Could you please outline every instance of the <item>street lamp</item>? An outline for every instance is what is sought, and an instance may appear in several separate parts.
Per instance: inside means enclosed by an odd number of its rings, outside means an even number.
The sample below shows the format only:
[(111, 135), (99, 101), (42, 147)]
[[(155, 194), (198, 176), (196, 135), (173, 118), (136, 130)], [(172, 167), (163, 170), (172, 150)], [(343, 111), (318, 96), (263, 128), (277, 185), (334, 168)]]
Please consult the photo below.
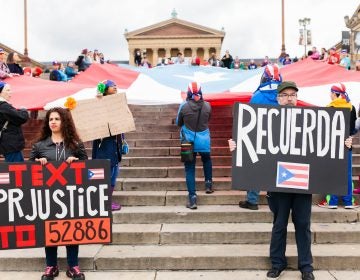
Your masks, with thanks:
[(303, 28), (304, 29), (299, 32), (303, 31), (303, 37), (305, 52), (305, 58), (307, 55), (306, 49), (308, 38), (307, 38), (308, 36), (306, 26), (309, 25), (310, 25), (310, 18), (302, 18), (304, 19), (299, 19), (299, 25), (303, 27)]

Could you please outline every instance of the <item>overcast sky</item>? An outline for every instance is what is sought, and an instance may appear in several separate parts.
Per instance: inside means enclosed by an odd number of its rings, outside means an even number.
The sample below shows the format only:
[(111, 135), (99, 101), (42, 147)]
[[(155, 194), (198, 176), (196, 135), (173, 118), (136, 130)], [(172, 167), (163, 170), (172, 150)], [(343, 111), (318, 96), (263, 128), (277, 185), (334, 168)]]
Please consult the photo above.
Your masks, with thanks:
[[(124, 38), (124, 30), (132, 31), (171, 18), (171, 13), (174, 7), (178, 14), (178, 18), (212, 28), (220, 30), (223, 26), (226, 33), (222, 48), (222, 55), (228, 48), (233, 56), (237, 55), (241, 58), (261, 58), (265, 56), (276, 57), (280, 54), (281, 44), (281, 0), (143, 0), (131, 1), (127, 0), (27, 0), (28, 6), (28, 43), (29, 55), (34, 59), (40, 61), (65, 60), (74, 60), (83, 48), (98, 49), (105, 54), (106, 59), (117, 60), (128, 60), (128, 47), (127, 42)], [(285, 0), (285, 41), (286, 51), (291, 57), (304, 55), (304, 46), (298, 46), (299, 32), (299, 26), (298, 19), (306, 17), (311, 18), (311, 23), (308, 27), (312, 32), (313, 45), (319, 48), (323, 47), (328, 48), (341, 41), (341, 31), (347, 31), (344, 21), (344, 16), (352, 16), (359, 5), (360, 0)], [(23, 0), (0, 0), (2, 28), (0, 30), (0, 42), (22, 53), (24, 49), (24, 41)]]

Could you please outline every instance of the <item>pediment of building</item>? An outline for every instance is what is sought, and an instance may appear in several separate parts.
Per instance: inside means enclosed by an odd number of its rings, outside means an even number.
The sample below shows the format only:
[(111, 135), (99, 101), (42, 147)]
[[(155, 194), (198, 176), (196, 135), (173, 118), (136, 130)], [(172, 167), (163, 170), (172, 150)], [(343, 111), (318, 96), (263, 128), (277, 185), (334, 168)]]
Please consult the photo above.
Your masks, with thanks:
[(133, 38), (150, 37), (175, 37), (179, 36), (186, 37), (202, 36), (217, 37), (224, 37), (225, 32), (213, 29), (182, 20), (175, 18), (165, 21), (143, 28), (124, 34), (127, 39)]

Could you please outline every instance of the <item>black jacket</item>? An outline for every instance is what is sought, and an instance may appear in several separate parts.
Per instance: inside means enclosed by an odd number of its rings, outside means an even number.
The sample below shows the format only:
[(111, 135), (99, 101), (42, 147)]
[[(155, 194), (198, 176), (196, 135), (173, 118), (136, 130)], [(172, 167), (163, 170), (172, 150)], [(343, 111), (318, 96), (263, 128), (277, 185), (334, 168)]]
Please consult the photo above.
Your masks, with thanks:
[(7, 128), (2, 132), (0, 143), (0, 154), (6, 154), (23, 150), (25, 146), (25, 142), (23, 134), (21, 127), (22, 124), (26, 123), (29, 117), (27, 110), (23, 109), (19, 110), (15, 109), (12, 105), (4, 101), (0, 101), (0, 130), (4, 125), (7, 120), (8, 122)]
[(70, 156), (74, 156), (78, 158), (80, 159), (78, 160), (84, 160), (88, 159), (88, 157), (84, 146), (83, 143), (78, 143), (78, 147), (75, 151), (69, 150), (71, 149), (66, 148), (61, 152), (59, 160), (56, 156), (56, 144), (52, 141), (51, 137), (49, 137), (44, 140), (38, 142), (33, 145), (30, 157), (29, 158), (30, 161), (35, 161), (36, 158), (46, 158), (48, 161), (65, 160)]
[(13, 63), (9, 64), (8, 65), (8, 66), (11, 74), (12, 73), (19, 74), (19, 75), (23, 75), (24, 73), (23, 69), (22, 68), (19, 64)]

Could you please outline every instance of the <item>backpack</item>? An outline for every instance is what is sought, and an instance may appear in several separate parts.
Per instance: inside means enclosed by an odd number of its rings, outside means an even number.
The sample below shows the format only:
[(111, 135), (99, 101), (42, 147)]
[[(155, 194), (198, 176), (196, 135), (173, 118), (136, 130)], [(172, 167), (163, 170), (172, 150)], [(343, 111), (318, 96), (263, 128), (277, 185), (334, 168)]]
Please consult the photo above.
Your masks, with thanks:
[(61, 81), (61, 77), (59, 72), (58, 70), (55, 70), (51, 71), (49, 78), (51, 81)]

